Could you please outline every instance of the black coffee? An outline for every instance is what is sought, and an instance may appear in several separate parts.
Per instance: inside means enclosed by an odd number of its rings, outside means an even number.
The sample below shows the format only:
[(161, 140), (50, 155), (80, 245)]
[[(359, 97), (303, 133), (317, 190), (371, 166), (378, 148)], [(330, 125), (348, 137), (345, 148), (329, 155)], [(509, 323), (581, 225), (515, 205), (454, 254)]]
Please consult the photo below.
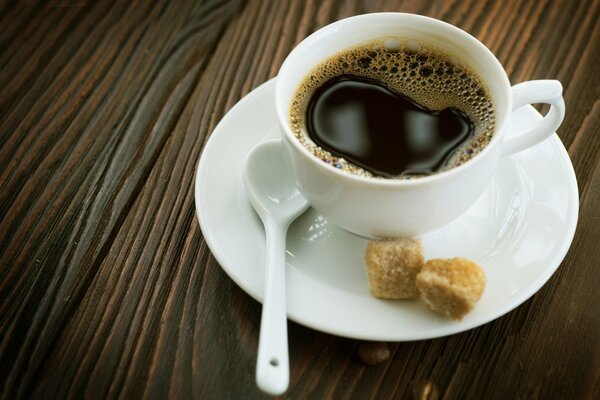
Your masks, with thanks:
[(462, 164), (482, 150), (493, 137), (495, 122), (495, 111), (487, 91), (475, 73), (454, 56), (410, 39), (391, 37), (376, 40), (343, 51), (329, 58), (312, 70), (296, 90), (290, 110), (290, 121), (296, 137), (313, 154), (334, 167), (357, 175), (405, 179), (433, 174)]
[(474, 126), (466, 114), (455, 108), (448, 108), (438, 111), (432, 111), (418, 104), (409, 98), (394, 91), (379, 81), (369, 78), (350, 75), (342, 75), (331, 79), (318, 88), (309, 101), (306, 116), (306, 127), (310, 138), (320, 147), (376, 175), (391, 177), (402, 175), (426, 175), (436, 172), (457, 148), (471, 138), (474, 132)]

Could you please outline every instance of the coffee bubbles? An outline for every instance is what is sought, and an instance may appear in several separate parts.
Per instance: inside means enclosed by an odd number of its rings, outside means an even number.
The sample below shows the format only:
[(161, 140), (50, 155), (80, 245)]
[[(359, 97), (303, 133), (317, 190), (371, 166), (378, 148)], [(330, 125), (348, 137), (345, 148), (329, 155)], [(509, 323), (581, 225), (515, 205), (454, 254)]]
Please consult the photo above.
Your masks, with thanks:
[[(365, 165), (361, 166), (349, 161), (342, 155), (318, 145), (309, 137), (307, 129), (307, 110), (314, 94), (331, 80), (343, 76), (361, 77), (379, 82), (394, 92), (411, 100), (426, 110), (435, 112), (447, 109), (455, 109), (465, 114), (472, 123), (473, 129), (468, 139), (453, 150), (435, 172), (444, 171), (462, 164), (470, 159), (483, 149), (490, 141), (494, 133), (495, 113), (493, 104), (487, 91), (476, 74), (456, 56), (411, 39), (388, 37), (368, 42), (362, 45), (342, 51), (329, 58), (311, 70), (296, 90), (290, 110), (290, 122), (296, 138), (310, 151), (316, 156), (336, 168), (358, 175), (406, 179), (430, 173), (405, 173), (394, 176), (379, 173)], [(394, 116), (390, 116), (392, 123)]]

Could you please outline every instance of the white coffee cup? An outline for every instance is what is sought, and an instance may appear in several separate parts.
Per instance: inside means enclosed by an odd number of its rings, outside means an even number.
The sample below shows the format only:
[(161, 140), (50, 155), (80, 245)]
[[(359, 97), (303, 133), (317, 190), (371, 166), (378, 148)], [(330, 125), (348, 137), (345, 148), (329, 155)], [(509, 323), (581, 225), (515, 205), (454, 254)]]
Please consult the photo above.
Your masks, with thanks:
[[(303, 40), (286, 58), (278, 74), (275, 92), (276, 111), (281, 125), (284, 145), (299, 189), (314, 209), (340, 227), (356, 234), (368, 237), (390, 237), (418, 235), (445, 225), (460, 216), (479, 198), (491, 180), (500, 158), (531, 147), (550, 136), (562, 122), (565, 110), (561, 83), (555, 80), (540, 80), (524, 82), (511, 87), (505, 71), (492, 52), (471, 35), (450, 24), (424, 16), (400, 13), (376, 13), (356, 16), (341, 20), (324, 27)], [(291, 128), (289, 115), (292, 98), (300, 83), (314, 67), (332, 55), (370, 40), (391, 36), (406, 38), (434, 46), (454, 55), (477, 73), (488, 90), (496, 110), (496, 131), (490, 143), (477, 155), (462, 165), (430, 176), (408, 180), (371, 178), (357, 175), (335, 168), (314, 155), (298, 141)], [(534, 128), (506, 137), (504, 126), (511, 112), (525, 104), (546, 103), (551, 105), (549, 112)]]

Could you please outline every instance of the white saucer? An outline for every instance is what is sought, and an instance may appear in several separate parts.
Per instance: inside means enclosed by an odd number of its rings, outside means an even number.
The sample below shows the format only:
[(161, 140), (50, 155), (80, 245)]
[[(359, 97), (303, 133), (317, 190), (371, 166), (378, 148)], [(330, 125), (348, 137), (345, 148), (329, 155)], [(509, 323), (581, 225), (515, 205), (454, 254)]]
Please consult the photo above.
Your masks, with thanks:
[[(495, 319), (518, 306), (539, 290), (561, 263), (573, 239), (578, 215), (578, 189), (572, 165), (559, 136), (555, 136), (527, 151), (502, 159), (496, 175), (478, 202), (456, 221), (439, 230), (423, 236), (427, 258), (463, 256), (478, 262), (484, 267), (489, 281), (482, 298), (472, 312), (459, 322), (449, 321), (428, 310), (422, 301), (384, 301), (373, 298), (369, 293), (363, 259), (366, 240), (341, 230), (310, 209), (291, 226), (287, 240), (288, 317), (308, 327), (336, 335), (368, 340), (403, 341), (433, 338), (467, 330)], [(247, 153), (261, 141), (278, 136), (278, 125), (274, 109), (273, 96), (275, 80), (271, 80), (253, 91), (232, 108), (215, 129), (203, 151), (197, 171), (195, 193), (197, 212), (203, 234), (212, 252), (226, 273), (245, 291), (258, 301), (262, 300), (265, 238), (262, 225), (245, 196), (242, 181), (242, 173)], [(529, 105), (517, 111), (507, 126), (511, 131), (520, 130), (542, 117)]]

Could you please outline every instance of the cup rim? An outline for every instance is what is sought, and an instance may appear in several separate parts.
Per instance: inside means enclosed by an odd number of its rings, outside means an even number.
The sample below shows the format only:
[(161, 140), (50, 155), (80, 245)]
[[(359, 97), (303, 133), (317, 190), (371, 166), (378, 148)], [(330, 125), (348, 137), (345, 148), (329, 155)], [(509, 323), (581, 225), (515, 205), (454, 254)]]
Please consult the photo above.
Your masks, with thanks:
[[(511, 85), (505, 70), (491, 50), (476, 38), (467, 32), (447, 22), (433, 18), (417, 14), (393, 12), (381, 12), (356, 15), (336, 21), (319, 29), (301, 41), (288, 55), (282, 64), (278, 72), (275, 90), (275, 107), (278, 118), (288, 140), (302, 155), (320, 168), (333, 175), (356, 183), (379, 186), (418, 186), (430, 184), (460, 174), (464, 171), (474, 167), (496, 148), (501, 142), (504, 124), (512, 108), (512, 99), (509, 92), (506, 99), (506, 115), (502, 121), (497, 121), (493, 136), (488, 144), (477, 154), (462, 164), (455, 167), (426, 176), (422, 176), (409, 179), (363, 176), (332, 167), (316, 156), (300, 143), (290, 128), (288, 118), (288, 109), (284, 110), (279, 100), (281, 96), (280, 77), (286, 71), (293, 55), (302, 50), (322, 35), (338, 28), (343, 25), (355, 23), (356, 20), (364, 20), (374, 18), (412, 18), (442, 25), (456, 34), (461, 36), (487, 55), (494, 66), (499, 72), (503, 82), (502, 86), (509, 90)], [(495, 108), (497, 103), (493, 103)]]

